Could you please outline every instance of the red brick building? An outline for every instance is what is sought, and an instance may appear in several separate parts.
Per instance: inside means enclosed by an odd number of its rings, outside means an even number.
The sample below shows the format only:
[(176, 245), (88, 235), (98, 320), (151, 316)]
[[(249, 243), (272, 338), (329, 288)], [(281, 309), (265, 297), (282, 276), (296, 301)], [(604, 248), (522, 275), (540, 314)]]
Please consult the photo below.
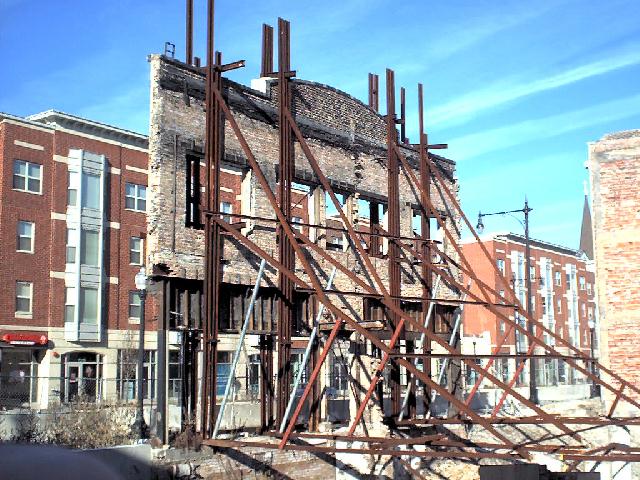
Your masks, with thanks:
[[(640, 387), (640, 337), (638, 333), (640, 324), (640, 129), (607, 134), (601, 139), (589, 145), (589, 159), (587, 163), (590, 175), (593, 212), (594, 250), (597, 278), (597, 289), (601, 311), (602, 363), (635, 385)], [(616, 415), (625, 415), (621, 407), (624, 402), (620, 402)], [(611, 401), (612, 394), (607, 393), (606, 399)]]
[[(533, 313), (540, 322), (586, 354), (591, 354), (591, 339), (596, 337), (597, 311), (593, 262), (581, 251), (537, 240), (531, 240), (531, 269), (529, 273), (531, 281)], [(509, 326), (484, 307), (470, 304), (465, 306), (463, 312), (463, 325), (464, 331), (463, 348), (467, 353), (488, 354), (506, 337), (500, 352), (508, 354), (525, 353), (529, 346), (527, 338), (513, 331), (509, 332)], [(487, 235), (481, 238), (499, 269), (509, 282), (521, 304), (526, 307), (527, 302), (525, 282), (525, 245), (523, 236), (509, 233)], [(586, 378), (559, 359), (537, 359), (537, 382), (540, 401), (557, 399), (559, 394), (565, 398), (589, 395), (589, 386)], [(497, 297), (494, 301), (510, 303), (509, 295), (492, 266), (483, 254), (479, 245), (474, 241), (463, 242), (463, 250), (481, 280), (499, 292), (506, 300)], [(515, 359), (504, 359), (495, 361), (496, 376), (510, 381), (517, 367)], [(556, 344), (555, 340), (545, 333), (544, 342), (553, 346), (562, 353), (569, 353), (567, 348)], [(522, 387), (529, 384), (528, 365), (518, 379), (516, 385)], [(476, 294), (480, 293), (478, 286), (471, 282), (471, 288)], [(598, 355), (596, 338), (593, 346), (595, 355)], [(484, 382), (483, 387), (491, 389), (491, 383)], [(536, 348), (535, 354), (543, 354), (544, 350)], [(513, 320), (513, 311), (505, 309)], [(516, 319), (525, 326), (524, 319)], [(563, 387), (562, 394), (558, 388)]]
[[(135, 289), (134, 276), (145, 262), (148, 144), (147, 136), (59, 112), (49, 111), (25, 118), (0, 113), (0, 235), (3, 247), (0, 251), (1, 312), (0, 327), (0, 408), (10, 408), (26, 404), (43, 407), (52, 401), (68, 401), (81, 394), (94, 399), (111, 397), (130, 398), (134, 393), (135, 373), (129, 353), (137, 344), (137, 331), (140, 318), (140, 298)], [(147, 303), (147, 375), (154, 376), (155, 322), (152, 305)]]

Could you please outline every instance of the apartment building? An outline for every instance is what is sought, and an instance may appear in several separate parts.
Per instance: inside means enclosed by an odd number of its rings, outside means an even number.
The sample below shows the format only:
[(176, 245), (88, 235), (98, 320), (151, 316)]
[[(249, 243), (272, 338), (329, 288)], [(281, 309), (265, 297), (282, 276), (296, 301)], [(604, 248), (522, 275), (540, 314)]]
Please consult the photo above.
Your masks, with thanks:
[[(597, 332), (598, 326), (598, 312), (596, 299), (594, 265), (584, 252), (538, 240), (531, 240), (530, 272), (525, 272), (525, 238), (520, 235), (510, 233), (483, 235), (481, 240), (508, 283), (506, 287), (484, 255), (479, 244), (475, 240), (463, 242), (463, 252), (476, 268), (475, 272), (481, 280), (499, 293), (495, 301), (510, 304), (515, 302), (508, 290), (513, 289), (517, 300), (526, 308), (527, 298), (525, 275), (529, 275), (531, 282), (533, 315), (548, 328), (586, 354), (598, 356)], [(477, 305), (465, 305), (463, 313), (463, 349), (467, 354), (484, 355), (491, 353), (498, 345), (502, 345), (497, 353), (509, 354), (526, 353), (529, 347), (528, 339), (520, 333), (509, 329), (509, 325), (487, 309)], [(584, 375), (568, 366), (559, 358), (543, 358), (536, 360), (536, 382), (540, 401), (548, 401), (563, 398), (587, 398), (591, 393), (589, 381)], [(497, 376), (507, 382), (512, 378), (521, 360), (514, 358), (499, 358), (493, 363)], [(528, 361), (515, 384), (528, 394), (529, 372)], [(558, 344), (552, 336), (543, 333), (543, 341), (563, 354), (570, 354), (567, 347)], [(509, 316), (525, 327), (525, 319), (516, 313)], [(496, 397), (485, 392), (485, 401), (490, 404)], [(478, 285), (471, 282), (473, 293), (481, 293)], [(483, 390), (492, 389), (492, 385), (486, 381), (482, 384)], [(475, 377), (468, 374), (467, 383), (473, 385)], [(545, 354), (542, 348), (536, 347), (534, 354)]]
[[(146, 136), (64, 113), (50, 110), (27, 118), (0, 113), (0, 235), (2, 239), (0, 281), (4, 287), (0, 290), (0, 410), (28, 406), (44, 409), (52, 403), (70, 401), (81, 396), (87, 400), (130, 399), (135, 395), (135, 355), (130, 355), (137, 346), (137, 332), (141, 315), (140, 297), (133, 278), (144, 264), (146, 255), (147, 161), (148, 157)], [(147, 322), (145, 377), (154, 378), (156, 334), (153, 303), (147, 302), (146, 316)], [(153, 399), (153, 381), (146, 381), (146, 398)]]

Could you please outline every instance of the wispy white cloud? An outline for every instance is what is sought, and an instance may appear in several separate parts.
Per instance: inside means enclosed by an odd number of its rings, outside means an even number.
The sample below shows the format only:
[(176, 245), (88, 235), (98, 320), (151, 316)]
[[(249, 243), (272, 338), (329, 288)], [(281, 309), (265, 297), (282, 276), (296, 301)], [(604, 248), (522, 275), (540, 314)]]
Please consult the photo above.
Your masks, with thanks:
[(549, 138), (592, 126), (611, 122), (637, 115), (640, 111), (640, 94), (572, 111), (526, 121), (475, 133), (452, 139), (449, 143), (451, 155), (458, 160), (464, 160), (482, 155), (491, 152), (518, 145), (537, 139)]
[(149, 126), (149, 86), (148, 81), (143, 81), (131, 82), (131, 87), (117, 92), (113, 95), (102, 99), (98, 102), (79, 109), (76, 113), (81, 116), (106, 123), (111, 124), (140, 133), (147, 134)]
[(528, 82), (522, 82), (522, 77), (513, 77), (509, 80), (498, 82), (488, 87), (474, 91), (432, 109), (429, 113), (429, 119), (431, 123), (449, 127), (466, 123), (482, 112), (525, 97), (572, 84), (593, 77), (605, 74), (629, 66), (640, 64), (640, 45), (634, 45), (624, 51), (599, 60), (574, 67), (567, 70)]

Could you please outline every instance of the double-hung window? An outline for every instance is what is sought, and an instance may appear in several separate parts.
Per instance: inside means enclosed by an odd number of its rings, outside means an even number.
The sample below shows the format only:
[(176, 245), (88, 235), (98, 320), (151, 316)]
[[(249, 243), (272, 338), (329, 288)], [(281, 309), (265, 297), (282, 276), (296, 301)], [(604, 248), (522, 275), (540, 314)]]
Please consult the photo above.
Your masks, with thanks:
[(142, 265), (143, 261), (143, 244), (144, 242), (142, 238), (138, 237), (130, 237), (130, 264), (135, 265)]
[(65, 306), (64, 319), (65, 323), (71, 323), (75, 322), (75, 315), (77, 298), (76, 297), (76, 287), (65, 287)]
[(81, 231), (81, 265), (99, 266), (99, 231), (89, 230), (83, 228)]
[(32, 305), (33, 285), (31, 282), (17, 281), (16, 284), (16, 292), (15, 311), (16, 315), (32, 315)]
[(33, 222), (23, 221), (18, 221), (17, 228), (17, 252), (32, 253), (34, 252), (34, 238), (35, 226)]
[(82, 176), (82, 207), (96, 210), (100, 210), (101, 186), (101, 179), (100, 175), (92, 174), (83, 171)]
[(76, 261), (77, 246), (78, 242), (77, 235), (77, 229), (73, 228), (66, 228), (66, 264), (74, 264)]
[(220, 213), (224, 214), (223, 215), (221, 219), (230, 224), (231, 220), (231, 214), (233, 213), (232, 204), (228, 202), (221, 202), (220, 205)]
[(140, 294), (138, 290), (133, 290), (129, 292), (129, 319), (139, 321), (141, 317), (141, 299)]
[(42, 190), (42, 165), (21, 160), (15, 160), (13, 167), (13, 189), (31, 193), (41, 194)]
[(79, 319), (81, 324), (94, 325), (98, 323), (98, 288), (81, 287), (80, 292), (80, 317)]
[(137, 184), (129, 183), (125, 183), (125, 208), (129, 210), (144, 212), (146, 211), (146, 186)]

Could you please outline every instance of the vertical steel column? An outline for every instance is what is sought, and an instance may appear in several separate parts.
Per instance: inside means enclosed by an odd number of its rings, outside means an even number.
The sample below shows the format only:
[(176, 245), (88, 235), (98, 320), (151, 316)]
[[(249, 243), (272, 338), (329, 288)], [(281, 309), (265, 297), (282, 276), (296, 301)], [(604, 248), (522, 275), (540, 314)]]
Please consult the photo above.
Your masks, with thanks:
[(400, 141), (403, 143), (407, 143), (406, 130), (406, 116), (405, 93), (405, 88), (401, 86), (400, 91)]
[[(419, 137), (419, 149), (420, 163), (419, 167), (421, 191), (420, 214), (421, 218), (420, 249), (422, 256), (421, 268), (423, 307), (423, 313), (430, 308), (430, 304), (426, 299), (434, 297), (433, 283), (430, 246), (429, 241), (431, 237), (430, 220), (426, 207), (430, 202), (430, 193), (431, 179), (430, 164), (428, 160), (428, 137), (424, 130), (424, 114), (423, 85), (418, 83)], [(425, 385), (423, 391), (424, 412), (430, 411), (431, 397), (430, 389)], [(426, 356), (423, 360), (423, 370), (426, 375), (431, 375), (431, 358)], [(422, 353), (431, 353), (431, 339), (425, 338), (422, 342)], [(431, 331), (435, 332), (434, 321), (430, 325)]]
[(190, 66), (193, 62), (193, 0), (186, 0), (186, 49), (185, 62)]
[(369, 83), (369, 87), (368, 89), (369, 93), (368, 102), (368, 106), (377, 112), (378, 112), (379, 108), (379, 76), (376, 74), (369, 73), (368, 77)]
[(169, 281), (165, 278), (161, 278), (155, 281), (157, 286), (156, 293), (156, 298), (158, 301), (159, 315), (158, 313), (157, 340), (157, 401), (156, 434), (163, 444), (167, 443), (167, 377), (168, 357), (167, 344), (167, 331), (169, 324), (168, 320), (170, 308), (169, 295)]
[(260, 77), (266, 77), (273, 73), (273, 27), (267, 24), (263, 24), (262, 37), (262, 46), (261, 69)]
[[(203, 329), (203, 357), (204, 367), (201, 400), (201, 432), (204, 438), (209, 438), (212, 432), (216, 406), (216, 391), (217, 381), (216, 368), (218, 325), (218, 301), (220, 280), (221, 240), (219, 224), (206, 215), (205, 222), (205, 318)], [(207, 197), (206, 205), (208, 211), (217, 211), (219, 207), (219, 184), (220, 162), (224, 148), (222, 144), (224, 123), (220, 106), (213, 92), (214, 88), (222, 90), (221, 69), (221, 53), (214, 51), (214, 0), (208, 0), (207, 25), (207, 54), (205, 146), (206, 185)]]
[(273, 425), (273, 402), (274, 398), (273, 379), (273, 339), (271, 335), (261, 335), (259, 347), (260, 351), (260, 392), (261, 414), (261, 432), (270, 430)]
[[(291, 220), (291, 186), (295, 169), (293, 143), (293, 137), (290, 125), (284, 112), (291, 108), (291, 90), (289, 82), (290, 64), (290, 23), (280, 18), (278, 22), (278, 84), (279, 118), (279, 181), (278, 190), (280, 207), (287, 222)], [(279, 277), (278, 326), (277, 324), (278, 348), (277, 407), (277, 424), (282, 424), (286, 414), (286, 408), (289, 398), (289, 390), (291, 383), (291, 339), (295, 313), (294, 304), (294, 283), (286, 276), (280, 272)], [(295, 256), (293, 248), (281, 225), (279, 225), (277, 231), (279, 254), (279, 259), (286, 269), (295, 271)]]
[[(398, 140), (398, 134), (396, 126), (394, 71), (386, 69), (387, 113), (386, 121), (387, 129), (387, 158), (388, 180), (388, 231), (391, 236), (400, 236), (400, 209), (399, 186), (399, 161), (397, 157), (395, 146)], [(389, 293), (395, 306), (400, 306), (399, 298), (401, 293), (401, 271), (399, 261), (399, 248), (396, 242), (390, 241), (388, 247), (388, 259)], [(400, 414), (401, 396), (401, 382), (400, 368), (397, 363), (392, 362), (390, 379), (391, 387), (391, 415), (395, 417)], [(387, 310), (391, 328), (395, 329), (400, 319), (396, 312)], [(399, 336), (399, 340), (404, 339), (404, 326)], [(394, 351), (399, 351), (399, 343), (394, 347)]]

